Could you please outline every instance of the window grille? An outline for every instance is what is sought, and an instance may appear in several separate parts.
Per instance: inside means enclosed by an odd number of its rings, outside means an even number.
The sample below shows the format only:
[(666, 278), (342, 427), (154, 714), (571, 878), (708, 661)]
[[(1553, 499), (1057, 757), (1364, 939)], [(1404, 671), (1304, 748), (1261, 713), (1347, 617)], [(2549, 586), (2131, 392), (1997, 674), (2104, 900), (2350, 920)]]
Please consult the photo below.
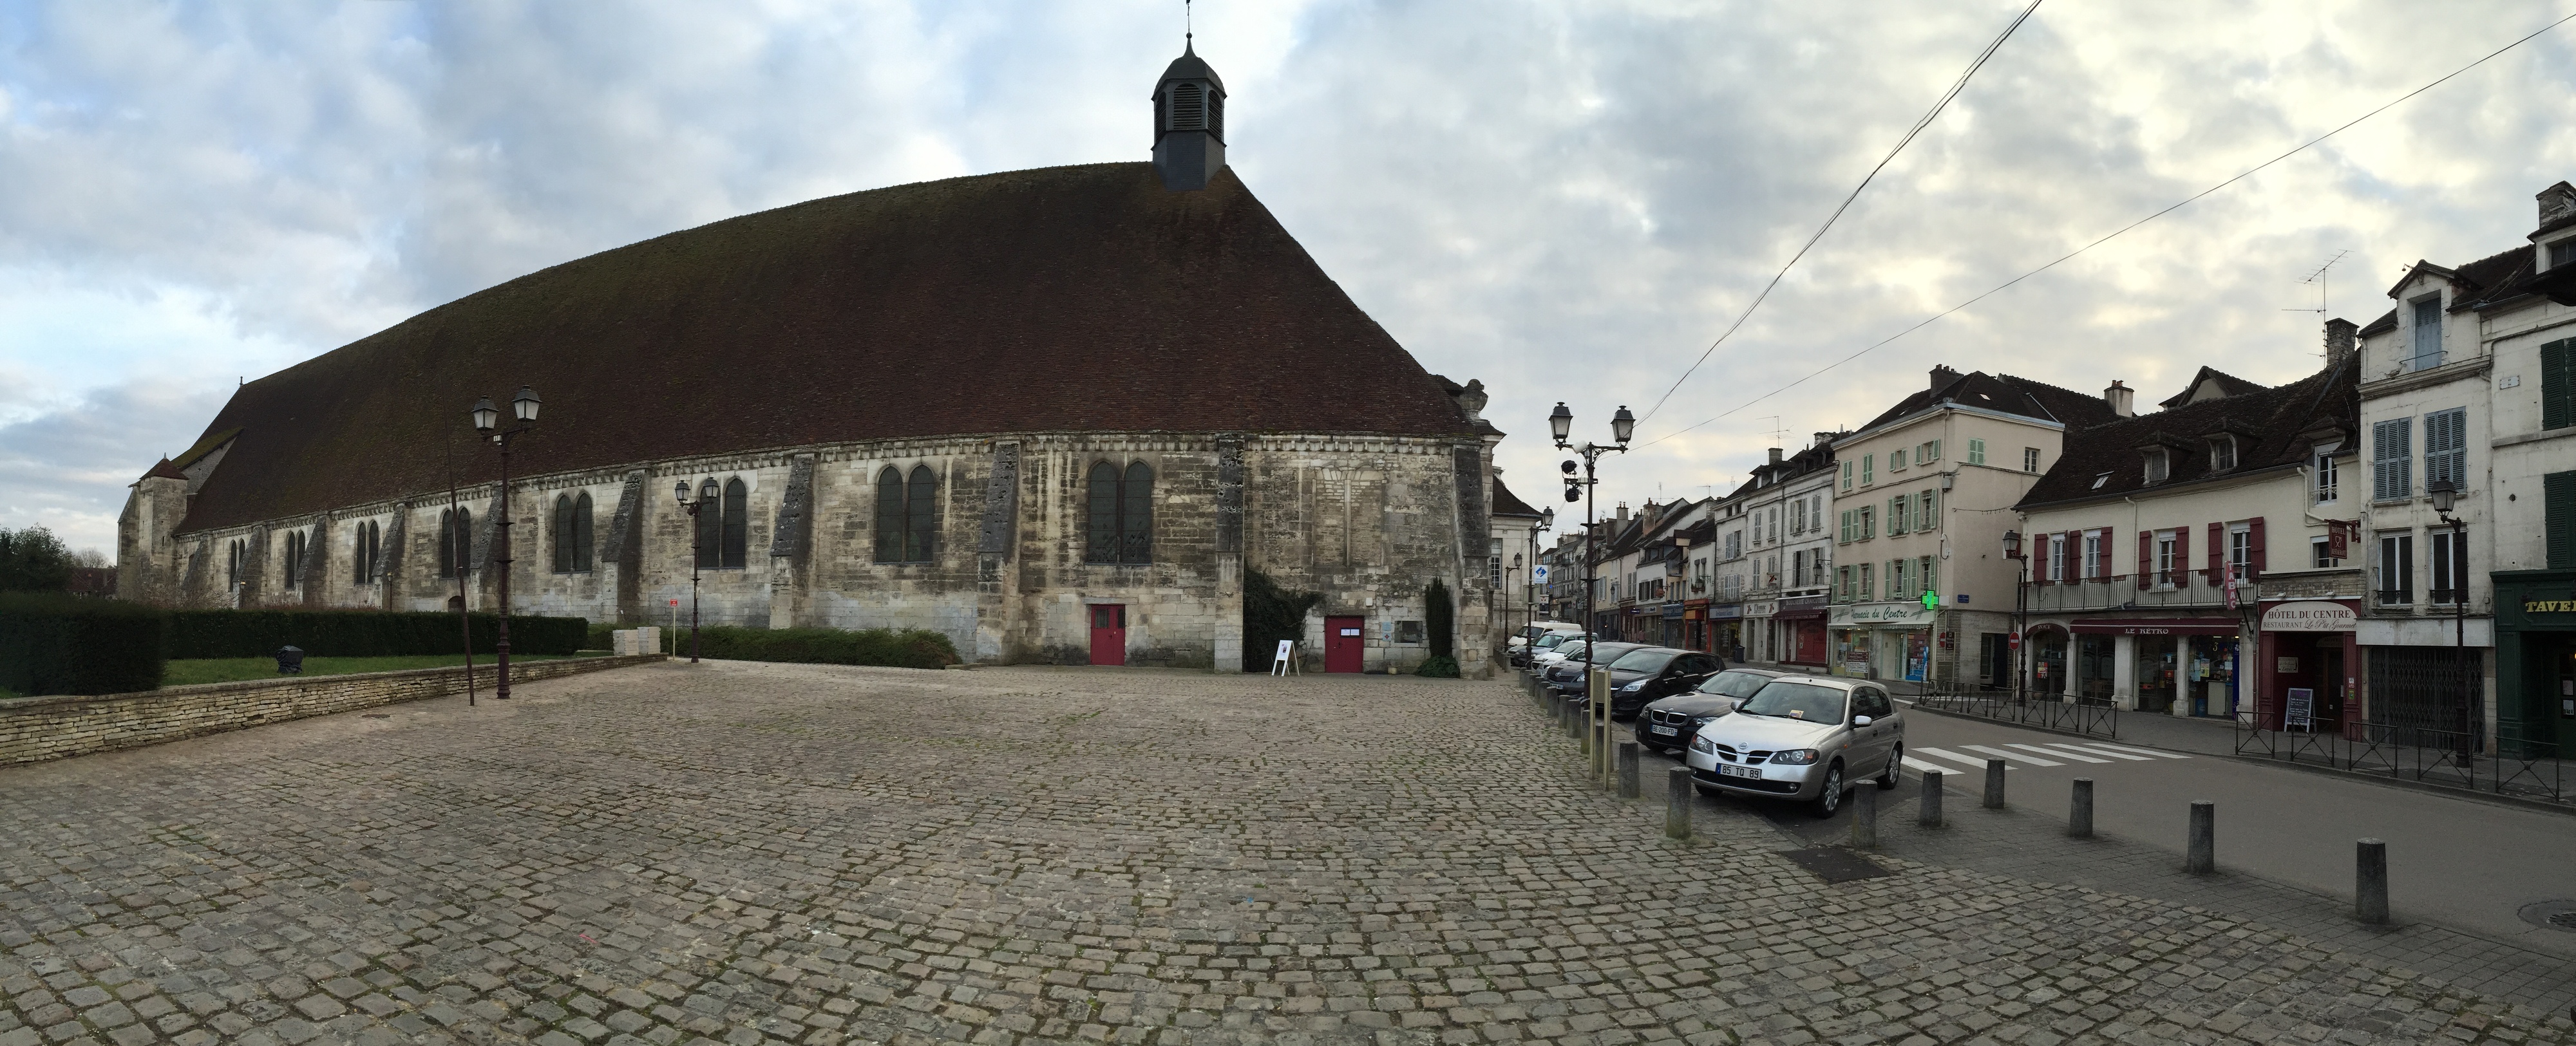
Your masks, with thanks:
[(2401, 745), (2448, 748), (2480, 734), (2483, 726), (2483, 681), (2475, 668), (2463, 672), (2463, 658), (2458, 650), (2432, 647), (2372, 646), (2362, 648), (2368, 659), (2370, 689), (2367, 720), (2374, 725), (2390, 728), (2388, 741)]
[(2411, 460), (2411, 419), (2401, 418), (2376, 423), (2373, 427), (2373, 463), (2374, 499), (2383, 501), (2407, 498), (2412, 493)]
[(2456, 408), (2451, 410), (2429, 413), (2424, 418), (2426, 444), (2424, 452), (2426, 490), (2432, 490), (2446, 486), (2453, 491), (2465, 491), (2465, 408)]

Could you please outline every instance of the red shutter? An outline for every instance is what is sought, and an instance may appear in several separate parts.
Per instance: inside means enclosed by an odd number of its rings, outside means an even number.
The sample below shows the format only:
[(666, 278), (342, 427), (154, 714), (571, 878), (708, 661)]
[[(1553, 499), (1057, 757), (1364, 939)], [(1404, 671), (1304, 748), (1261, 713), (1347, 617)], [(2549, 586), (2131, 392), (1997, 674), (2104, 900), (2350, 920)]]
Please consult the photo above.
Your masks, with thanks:
[(2179, 588), (2187, 588), (2189, 583), (2189, 527), (2177, 527), (2175, 533), (2175, 546), (2171, 582)]
[(2250, 573), (2258, 578), (2266, 568), (2265, 535), (2265, 520), (2261, 517), (2253, 517), (2249, 524), (2249, 537), (2250, 549), (2249, 553)]
[(2208, 527), (2209, 548), (2206, 554), (2206, 575), (2212, 585), (2222, 585), (2225, 578), (2225, 524), (2212, 522)]
[(2141, 530), (2137, 535), (2138, 565), (2136, 576), (2136, 584), (2142, 588), (2150, 585), (2153, 566), (2152, 534)]
[(2049, 554), (2053, 534), (2039, 533), (2031, 536), (2035, 546), (2031, 563), (2032, 572), (2036, 583), (2042, 585), (2051, 584), (2048, 575)]

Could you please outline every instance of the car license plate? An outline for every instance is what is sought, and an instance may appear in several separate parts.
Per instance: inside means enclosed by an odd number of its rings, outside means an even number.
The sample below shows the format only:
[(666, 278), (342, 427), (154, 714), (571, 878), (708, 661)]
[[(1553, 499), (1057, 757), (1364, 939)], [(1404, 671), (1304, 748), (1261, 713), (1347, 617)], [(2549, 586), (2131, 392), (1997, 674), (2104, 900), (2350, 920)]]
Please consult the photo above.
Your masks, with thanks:
[(1719, 775), (1752, 779), (1761, 779), (1763, 775), (1759, 768), (1720, 764), (1717, 768)]
[(1649, 728), (1650, 733), (1661, 735), (1673, 735), (1677, 733), (1677, 728), (1668, 726), (1658, 726), (1650, 725)]

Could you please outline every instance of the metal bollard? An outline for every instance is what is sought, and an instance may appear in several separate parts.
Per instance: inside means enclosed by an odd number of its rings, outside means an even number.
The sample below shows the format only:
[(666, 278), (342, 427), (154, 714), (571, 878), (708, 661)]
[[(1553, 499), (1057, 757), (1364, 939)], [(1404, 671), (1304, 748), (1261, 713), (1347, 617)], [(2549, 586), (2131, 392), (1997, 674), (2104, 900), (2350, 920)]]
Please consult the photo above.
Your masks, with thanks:
[(1619, 743), (1617, 747), (1618, 777), (1618, 795), (1622, 798), (1637, 798), (1642, 796), (1639, 761), (1640, 757), (1639, 745), (1633, 741)]
[(2006, 762), (2002, 759), (1996, 758), (1987, 760), (1983, 806), (1992, 809), (2000, 809), (2006, 807), (2005, 792)]
[(2214, 802), (2205, 800), (2191, 801), (2186, 863), (2186, 872), (2209, 874), (2214, 871)]
[(2075, 778), (2073, 782), (2068, 835), (2079, 838), (2091, 838), (2094, 833), (2093, 817), (2094, 805), (2094, 780), (2090, 778)]
[(1854, 806), (1852, 823), (1850, 829), (1850, 847), (1857, 849), (1874, 849), (1877, 845), (1877, 799), (1879, 790), (1874, 783), (1864, 782), (1853, 794)]
[(2390, 922), (2386, 844), (2380, 839), (2362, 839), (2357, 842), (2356, 865), (2356, 897), (2355, 914), (2359, 922), (2372, 925), (2383, 925)]
[(1692, 836), (1692, 807), (1694, 787), (1688, 767), (1673, 767), (1668, 774), (1668, 806), (1665, 830), (1668, 837), (1687, 840)]
[(1944, 773), (1938, 770), (1922, 772), (1921, 793), (1918, 811), (1918, 824), (1923, 827), (1940, 827), (1943, 823), (1943, 813)]

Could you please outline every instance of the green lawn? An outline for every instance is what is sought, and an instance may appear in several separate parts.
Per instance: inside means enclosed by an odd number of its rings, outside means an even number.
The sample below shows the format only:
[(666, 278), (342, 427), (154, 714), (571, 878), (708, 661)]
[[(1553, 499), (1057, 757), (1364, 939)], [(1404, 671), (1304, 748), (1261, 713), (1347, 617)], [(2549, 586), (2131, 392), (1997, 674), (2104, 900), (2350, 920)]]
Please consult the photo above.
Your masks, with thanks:
[[(280, 678), (274, 658), (248, 658), (169, 660), (163, 686), (171, 686)], [(378, 672), (462, 665), (463, 655), (426, 655), (375, 657), (306, 657), (302, 674), (308, 676)], [(513, 662), (528, 662), (560, 659), (561, 655), (513, 655)], [(477, 653), (474, 659), (477, 669), (489, 671), (494, 660), (489, 653)], [(576, 656), (602, 656), (595, 653)]]

